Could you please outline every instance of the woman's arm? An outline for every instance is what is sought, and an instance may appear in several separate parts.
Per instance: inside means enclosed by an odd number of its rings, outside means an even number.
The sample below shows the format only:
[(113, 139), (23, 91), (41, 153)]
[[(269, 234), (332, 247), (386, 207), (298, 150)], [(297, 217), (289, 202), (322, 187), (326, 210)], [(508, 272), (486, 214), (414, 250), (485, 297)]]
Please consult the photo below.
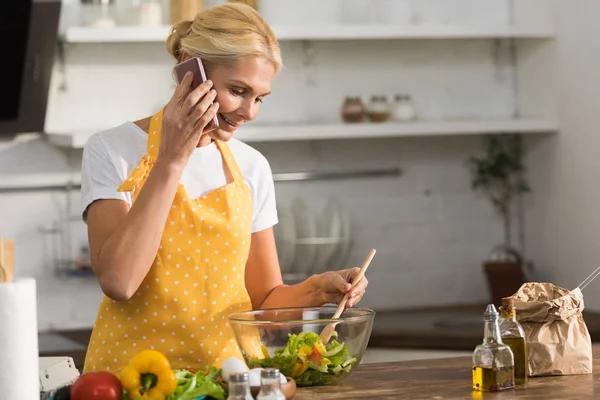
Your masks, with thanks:
[(129, 205), (121, 200), (97, 200), (88, 207), (87, 224), (92, 267), (103, 291), (109, 298), (119, 301), (127, 300), (132, 297), (149, 271), (155, 257), (179, 180), (180, 172), (171, 165), (157, 163), (151, 171), (134, 205), (129, 210)]
[(215, 97), (214, 90), (209, 92), (212, 82), (208, 81), (189, 93), (192, 75), (187, 75), (175, 92), (164, 111), (161, 132), (161, 143), (156, 161), (134, 204), (131, 208), (122, 200), (97, 200), (88, 207), (87, 223), (92, 267), (102, 289), (107, 296), (118, 301), (129, 300), (137, 290), (150, 269), (159, 247), (162, 234), (180, 177), (189, 157), (198, 144), (205, 128), (216, 114), (218, 107), (218, 103), (211, 104)]
[[(302, 307), (319, 306), (329, 303), (340, 304), (345, 294), (350, 290), (352, 279), (358, 275), (359, 269), (355, 268), (346, 270), (327, 272), (311, 276), (307, 280), (295, 285), (284, 285), (278, 261), (273, 229), (269, 228), (252, 234), (250, 251), (246, 266), (246, 271), (245, 275), (246, 287), (252, 302), (253, 309), (259, 309), (289, 307)], [(364, 294), (369, 281), (364, 277), (352, 291), (346, 308), (352, 307), (358, 303)]]

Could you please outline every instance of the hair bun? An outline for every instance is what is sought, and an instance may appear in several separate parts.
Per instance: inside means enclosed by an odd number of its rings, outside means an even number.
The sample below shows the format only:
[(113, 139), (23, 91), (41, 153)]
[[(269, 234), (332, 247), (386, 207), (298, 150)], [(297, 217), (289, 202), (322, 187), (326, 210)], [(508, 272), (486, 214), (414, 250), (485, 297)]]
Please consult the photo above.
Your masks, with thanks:
[(181, 61), (181, 40), (187, 36), (192, 26), (192, 21), (185, 20), (176, 24), (172, 27), (168, 38), (166, 42), (166, 46), (167, 50), (176, 60)]

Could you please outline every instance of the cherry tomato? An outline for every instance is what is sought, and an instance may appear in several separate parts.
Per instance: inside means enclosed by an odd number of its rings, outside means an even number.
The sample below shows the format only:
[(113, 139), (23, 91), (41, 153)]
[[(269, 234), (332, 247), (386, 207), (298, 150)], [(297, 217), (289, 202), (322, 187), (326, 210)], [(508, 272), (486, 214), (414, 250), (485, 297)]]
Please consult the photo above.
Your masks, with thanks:
[(309, 360), (313, 362), (320, 367), (323, 356), (319, 353), (319, 352), (316, 347), (313, 347), (313, 349), (312, 354), (308, 355), (307, 358)]
[(121, 400), (123, 391), (121, 383), (118, 377), (107, 371), (101, 371), (99, 372), (88, 372), (79, 377), (72, 386), (71, 391), (71, 400)]

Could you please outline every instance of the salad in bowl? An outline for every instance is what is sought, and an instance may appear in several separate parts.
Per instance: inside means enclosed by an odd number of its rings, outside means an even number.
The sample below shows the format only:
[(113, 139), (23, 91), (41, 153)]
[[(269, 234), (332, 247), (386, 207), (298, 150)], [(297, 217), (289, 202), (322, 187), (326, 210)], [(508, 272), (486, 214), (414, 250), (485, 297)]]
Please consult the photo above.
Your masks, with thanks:
[[(375, 313), (371, 310), (358, 308), (348, 310), (337, 319), (332, 319), (336, 307), (313, 307), (309, 308), (290, 308), (246, 311), (230, 315), (230, 322), (245, 361), (250, 368), (278, 368), (285, 376), (295, 379), (297, 386), (314, 386), (335, 384), (348, 375), (361, 360), (368, 343), (372, 328)], [(330, 340), (324, 344), (319, 334), (328, 324), (334, 324), (335, 330)]]

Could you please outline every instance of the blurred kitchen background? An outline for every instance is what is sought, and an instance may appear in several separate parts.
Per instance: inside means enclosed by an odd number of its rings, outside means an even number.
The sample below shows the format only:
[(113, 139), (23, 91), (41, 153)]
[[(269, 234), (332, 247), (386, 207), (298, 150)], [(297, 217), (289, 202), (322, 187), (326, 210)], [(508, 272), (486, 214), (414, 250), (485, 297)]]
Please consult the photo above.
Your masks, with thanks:
[[(274, 172), (280, 223), (276, 228), (279, 255), (286, 281), (292, 283), (311, 273), (360, 265), (370, 248), (379, 250), (367, 274), (371, 285), (362, 304), (379, 312), (365, 362), (470, 353), (482, 336), (481, 314), (487, 304), (527, 280), (547, 281), (574, 289), (600, 263), (600, 206), (598, 117), (600, 85), (598, 1), (507, 0), (257, 0), (257, 8), (272, 25), (280, 41), (285, 65), (255, 121), (241, 128), (237, 136), (265, 154)], [(0, 138), (0, 236), (16, 240), (16, 275), (37, 278), (40, 349), (47, 354), (83, 351), (102, 294), (90, 273), (85, 224), (81, 220), (79, 184), (83, 144), (93, 132), (152, 114), (168, 101), (175, 86), (170, 72), (174, 64), (164, 46), (171, 19), (169, 0), (63, 0), (47, 96), (43, 133), (5, 129)], [(515, 164), (486, 158), (486, 138), (516, 138), (523, 154), (509, 148), (506, 156), (527, 169), (522, 176), (532, 190), (513, 198), (504, 219), (483, 191), (474, 190), (468, 160), (475, 156), (502, 169)], [(600, 281), (585, 290), (587, 321), (594, 340), (599, 337)], [(497, 246), (505, 243), (505, 221), (509, 221), (512, 250)], [(225, 2), (203, 0), (202, 8)], [(2, 104), (18, 102), (13, 98), (3, 98)], [(494, 175), (490, 167), (479, 178)]]

